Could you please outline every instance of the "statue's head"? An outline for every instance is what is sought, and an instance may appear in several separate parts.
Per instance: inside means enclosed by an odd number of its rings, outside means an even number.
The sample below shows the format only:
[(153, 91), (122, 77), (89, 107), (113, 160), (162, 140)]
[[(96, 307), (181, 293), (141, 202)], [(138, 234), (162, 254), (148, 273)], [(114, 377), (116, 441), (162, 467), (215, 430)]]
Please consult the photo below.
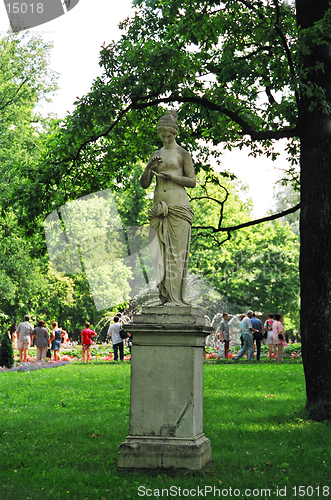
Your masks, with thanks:
[(178, 124), (177, 115), (176, 111), (172, 110), (168, 110), (167, 113), (160, 118), (157, 125), (157, 129), (159, 134), (162, 132), (167, 132), (172, 134), (176, 137), (178, 133)]

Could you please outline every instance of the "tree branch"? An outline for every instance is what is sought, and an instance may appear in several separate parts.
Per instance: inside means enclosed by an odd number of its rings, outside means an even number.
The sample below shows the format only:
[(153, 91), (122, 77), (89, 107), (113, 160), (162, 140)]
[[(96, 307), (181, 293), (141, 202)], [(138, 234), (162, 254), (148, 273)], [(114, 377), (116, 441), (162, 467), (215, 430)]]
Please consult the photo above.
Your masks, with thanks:
[[(68, 161), (73, 161), (72, 169), (76, 160), (77, 161), (80, 153), (84, 150), (85, 146), (89, 145), (91, 143), (95, 142), (101, 138), (107, 136), (120, 121), (125, 114), (130, 110), (136, 108), (133, 108), (134, 100), (133, 103), (127, 106), (124, 110), (120, 111), (118, 116), (113, 122), (109, 128), (102, 133), (93, 136), (89, 138), (80, 145), (76, 153), (76, 154), (61, 160), (52, 164), (56, 165), (60, 165)], [(69, 171), (70, 172), (71, 168)]]
[[(293, 59), (290, 48), (288, 44), (285, 36), (280, 26), (280, 16), (281, 18), (280, 8), (278, 0), (273, 0), (276, 12), (276, 21), (274, 27), (280, 38), (282, 44), (285, 51), (291, 74), (294, 79), (296, 75)], [(256, 13), (260, 19), (266, 21), (266, 17), (248, 0), (240, 0), (245, 6)], [(300, 110), (300, 98), (299, 94), (297, 90), (295, 90), (295, 97), (299, 112)]]
[(0, 104), (0, 111), (1, 111), (6, 107), (10, 105), (14, 102), (15, 98), (26, 83), (27, 83), (28, 79), (26, 77), (26, 79), (21, 82), (21, 83), (16, 89), (13, 96), (7, 101), (3, 104), (2, 104), (4, 101), (6, 97), (6, 94), (3, 98)]
[(277, 102), (273, 96), (269, 87), (267, 85), (265, 89), (268, 99), (268, 100), (271, 106), (272, 105), (277, 104)]
[(132, 105), (132, 109), (143, 109), (147, 107), (154, 106), (163, 103), (177, 102), (180, 103), (195, 103), (213, 111), (217, 111), (222, 113), (229, 117), (234, 122), (238, 124), (242, 129), (242, 135), (250, 135), (252, 140), (262, 140), (273, 139), (277, 140), (283, 138), (297, 137), (300, 133), (298, 127), (286, 129), (286, 128), (274, 131), (270, 130), (264, 131), (256, 131), (244, 120), (239, 115), (239, 114), (217, 104), (204, 97), (192, 96), (188, 97), (184, 97), (177, 95), (171, 95), (173, 96), (159, 98), (152, 101), (139, 103), (138, 101)]
[(249, 135), (252, 140), (268, 140), (272, 139), (277, 140), (284, 138), (299, 137), (299, 130), (297, 127), (280, 129), (275, 131), (270, 130), (264, 131), (256, 131), (243, 119), (239, 115), (239, 114), (217, 104), (204, 97), (195, 96), (185, 97), (178, 95), (174, 95), (167, 97), (162, 97), (149, 101), (149, 96), (145, 96), (146, 102), (139, 102), (143, 98), (134, 97), (129, 105), (119, 112), (118, 116), (108, 128), (103, 132), (90, 137), (80, 145), (76, 153), (68, 157), (52, 164), (59, 165), (68, 161), (73, 161), (72, 169), (80, 154), (88, 144), (95, 142), (102, 137), (106, 137), (127, 113), (131, 110), (135, 110), (142, 109), (158, 105), (158, 104), (175, 102), (182, 103), (194, 103), (211, 110), (223, 113), (235, 123), (241, 127), (240, 135)]
[(273, 49), (269, 46), (265, 45), (266, 46), (262, 46), (246, 55), (236, 58), (239, 60), (248, 60), (256, 55), (261, 52), (266, 51), (270, 54), (269, 55), (271, 54), (272, 50)]
[[(292, 56), (290, 48), (288, 44), (285, 36), (280, 26), (280, 9), (278, 0), (274, 0), (274, 3), (276, 11), (276, 21), (274, 25), (275, 29), (278, 34), (280, 38), (285, 51), (291, 74), (293, 78), (297, 77)], [(296, 104), (300, 113), (300, 98), (297, 88), (295, 91)]]
[(252, 3), (246, 0), (240, 0), (247, 8), (255, 12), (261, 20), (266, 20), (265, 16), (262, 14), (260, 10), (255, 7)]
[(295, 212), (300, 209), (300, 203), (295, 206), (280, 213), (271, 215), (260, 219), (258, 219), (244, 223), (235, 226), (216, 228), (212, 226), (205, 226), (207, 227), (199, 226), (193, 228), (198, 229), (210, 230), (214, 233), (223, 232), (229, 232), (238, 230), (247, 227), (260, 224), (264, 222), (272, 221), (290, 214)]
[[(225, 238), (221, 241), (218, 240), (212, 232), (208, 235), (216, 244), (219, 248), (225, 242), (230, 240), (232, 235), (230, 231), (228, 231), (227, 234), (226, 238)], [(206, 235), (207, 234), (198, 232), (194, 235), (192, 235), (191, 249), (193, 248), (199, 236), (203, 236), (205, 239)], [(199, 249), (203, 248), (210, 251), (210, 247), (204, 246), (199, 243)]]

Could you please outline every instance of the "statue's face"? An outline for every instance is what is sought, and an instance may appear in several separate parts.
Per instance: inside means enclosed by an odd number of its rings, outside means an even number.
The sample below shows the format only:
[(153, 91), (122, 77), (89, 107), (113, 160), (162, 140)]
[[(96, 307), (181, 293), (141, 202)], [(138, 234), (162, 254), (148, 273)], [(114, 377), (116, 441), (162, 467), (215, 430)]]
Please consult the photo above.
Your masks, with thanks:
[(175, 134), (171, 132), (164, 129), (162, 129), (159, 131), (159, 135), (165, 147), (169, 146), (174, 140), (176, 136)]

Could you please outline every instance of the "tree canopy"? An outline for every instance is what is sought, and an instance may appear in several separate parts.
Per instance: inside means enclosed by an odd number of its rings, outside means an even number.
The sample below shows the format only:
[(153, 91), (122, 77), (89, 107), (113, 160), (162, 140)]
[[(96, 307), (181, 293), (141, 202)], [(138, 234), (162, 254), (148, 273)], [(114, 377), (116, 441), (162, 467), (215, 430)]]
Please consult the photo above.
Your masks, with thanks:
[[(104, 70), (103, 75), (94, 82), (91, 92), (79, 101), (73, 114), (67, 117), (59, 130), (52, 135), (39, 172), (39, 178), (47, 195), (46, 211), (71, 199), (108, 187), (110, 181), (115, 184), (128, 182), (131, 172), (139, 162), (147, 159), (158, 140), (154, 124), (167, 105), (178, 106), (181, 127), (179, 141), (194, 154), (196, 170), (207, 170), (220, 159), (220, 150), (212, 147), (224, 142), (228, 148), (248, 145), (254, 154), (264, 154), (276, 158), (272, 140), (282, 137), (289, 138), (292, 162), (297, 163), (295, 153), (297, 136), (299, 68), (297, 53), (297, 35), (294, 6), (269, 2), (230, 1), (225, 3), (211, 2), (172, 2), (137, 1), (137, 15), (121, 23), (123, 34), (120, 41), (103, 48), (100, 55), (100, 64)], [(33, 182), (28, 195), (32, 205), (35, 194)], [(36, 214), (30, 209), (26, 219), (31, 220)]]
[(32, 180), (36, 194), (36, 211), (40, 210), (43, 201), (38, 176), (38, 163), (45, 147), (46, 138), (56, 126), (57, 120), (42, 116), (40, 112), (43, 102), (51, 99), (57, 87), (57, 75), (49, 68), (49, 57), (51, 46), (37, 36), (8, 34), (0, 39), (1, 66), (0, 79), (0, 182), (1, 189), (0, 202), (0, 326), (14, 324), (29, 312), (34, 322), (38, 319), (55, 320), (61, 323), (65, 318), (68, 329), (80, 322), (76, 319), (77, 313), (93, 318), (96, 312), (88, 285), (81, 286), (82, 278), (62, 275), (51, 269), (48, 257), (40, 250), (45, 247), (42, 218), (37, 216), (32, 229), (28, 228), (24, 232), (19, 219), (26, 209), (27, 201), (25, 197)]
[[(307, 406), (315, 418), (331, 418), (331, 314), (330, 299), (331, 277), (331, 168), (330, 92), (331, 62), (330, 52), (331, 14), (329, 0), (299, 0), (295, 2), (274, 0), (229, 0), (222, 2), (211, 0), (136, 0), (136, 14), (122, 23), (123, 34), (120, 40), (102, 49), (99, 60), (104, 74), (94, 82), (91, 92), (78, 101), (76, 110), (64, 120), (59, 128), (54, 128), (35, 168), (23, 168), (24, 186), (18, 186), (15, 195), (21, 208), (20, 221), (26, 228), (69, 201), (109, 187), (114, 191), (129, 184), (136, 166), (145, 161), (158, 143), (155, 124), (167, 106), (176, 107), (181, 125), (179, 142), (192, 153), (197, 171), (211, 171), (214, 165), (221, 162), (220, 143), (229, 148), (249, 146), (253, 155), (264, 154), (274, 159), (278, 156), (274, 148), (275, 140), (286, 139), (289, 158), (288, 177), (298, 183), (297, 169), (300, 165), (301, 214), (300, 219), (301, 244), (300, 255), (302, 349), (306, 376)], [(234, 230), (262, 222), (248, 220), (227, 226), (220, 210), (218, 220), (203, 228), (204, 238), (213, 241), (216, 234), (221, 234), (216, 244), (229, 239)], [(280, 215), (291, 213), (299, 208), (298, 204)], [(275, 220), (280, 214), (275, 214), (263, 220)], [(320, 334), (311, 339), (312, 329)]]

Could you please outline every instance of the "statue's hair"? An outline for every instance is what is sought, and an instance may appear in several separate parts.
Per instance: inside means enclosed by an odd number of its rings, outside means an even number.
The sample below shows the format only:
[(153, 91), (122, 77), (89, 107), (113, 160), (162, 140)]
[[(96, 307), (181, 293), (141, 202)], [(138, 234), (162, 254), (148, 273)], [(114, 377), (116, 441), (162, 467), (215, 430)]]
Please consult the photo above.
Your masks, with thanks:
[(178, 125), (177, 114), (175, 110), (168, 110), (166, 114), (161, 117), (158, 122), (157, 127), (158, 131), (159, 131), (163, 129), (169, 130), (176, 135), (178, 134)]

